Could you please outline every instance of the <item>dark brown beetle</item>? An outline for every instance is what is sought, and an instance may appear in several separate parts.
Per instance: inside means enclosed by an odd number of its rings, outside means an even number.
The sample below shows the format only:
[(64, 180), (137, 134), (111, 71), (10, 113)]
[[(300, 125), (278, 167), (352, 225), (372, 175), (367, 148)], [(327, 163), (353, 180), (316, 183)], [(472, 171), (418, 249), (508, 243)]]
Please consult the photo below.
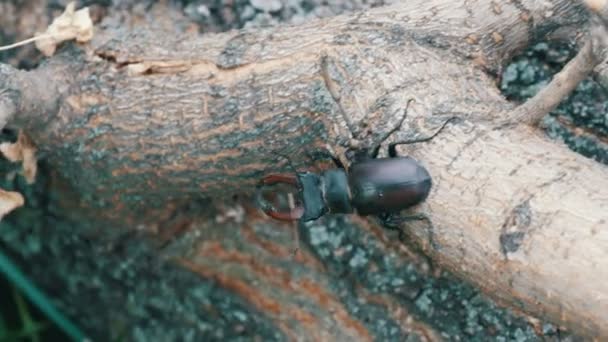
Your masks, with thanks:
[[(263, 211), (268, 215), (276, 219), (289, 221), (298, 220), (303, 222), (315, 220), (328, 213), (356, 213), (362, 216), (373, 215), (379, 216), (387, 226), (393, 226), (398, 223), (399, 219), (396, 215), (403, 210), (423, 202), (429, 194), (432, 184), (431, 176), (426, 169), (413, 159), (408, 157), (396, 157), (394, 158), (371, 159), (352, 164), (348, 173), (343, 168), (331, 169), (318, 174), (307, 172), (298, 172), (293, 175), (270, 174), (262, 179), (257, 195), (257, 201)], [(261, 187), (278, 183), (285, 183), (297, 186), (302, 204), (287, 211), (278, 211), (270, 204), (262, 198)], [(416, 215), (416, 219), (422, 219)]]
[[(275, 219), (289, 221), (298, 220), (302, 222), (315, 220), (328, 213), (356, 213), (362, 216), (374, 215), (380, 218), (386, 228), (399, 230), (402, 239), (402, 232), (398, 228), (399, 223), (411, 220), (430, 220), (425, 214), (416, 214), (408, 216), (401, 216), (400, 211), (414, 206), (426, 200), (432, 187), (432, 180), (430, 174), (420, 163), (409, 157), (397, 157), (396, 146), (400, 144), (408, 144), (428, 141), (435, 137), (452, 118), (444, 123), (439, 130), (429, 137), (409, 141), (392, 143), (388, 149), (389, 158), (374, 158), (379, 148), (375, 149), (371, 158), (353, 162), (347, 171), (340, 161), (326, 153), (336, 164), (338, 168), (327, 170), (319, 174), (308, 172), (297, 172), (293, 174), (269, 174), (260, 181), (256, 195), (256, 200), (260, 208), (269, 216)], [(301, 204), (286, 211), (279, 211), (263, 197), (262, 188), (273, 184), (284, 183), (297, 187)]]
[(427, 197), (430, 191), (432, 183), (430, 175), (426, 169), (413, 159), (408, 157), (398, 157), (394, 158), (373, 159), (352, 165), (348, 176), (350, 188), (352, 195), (351, 202), (359, 215), (376, 215), (388, 212), (397, 212), (423, 202)]

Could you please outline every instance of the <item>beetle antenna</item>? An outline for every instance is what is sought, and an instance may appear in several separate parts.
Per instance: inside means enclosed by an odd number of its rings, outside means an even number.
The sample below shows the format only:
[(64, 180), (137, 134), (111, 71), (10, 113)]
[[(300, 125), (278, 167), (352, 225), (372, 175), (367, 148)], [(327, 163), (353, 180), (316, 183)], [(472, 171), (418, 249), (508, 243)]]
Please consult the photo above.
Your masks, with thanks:
[(393, 158), (397, 156), (396, 147), (397, 145), (401, 145), (412, 144), (430, 141), (438, 135), (445, 127), (449, 123), (459, 118), (456, 116), (452, 116), (443, 123), (440, 128), (435, 131), (434, 133), (429, 136), (408, 140), (395, 142), (389, 144), (388, 149), (389, 157)]
[(381, 138), (376, 147), (373, 148), (371, 155), (372, 158), (376, 158), (378, 156), (382, 143), (387, 139), (394, 133), (400, 129), (407, 116), (410, 104), (416, 100), (412, 98), (410, 98), (407, 102), (402, 115), (398, 123), (389, 131)]
[(312, 151), (307, 151), (307, 156), (314, 162), (322, 158), (330, 160), (332, 160), (337, 167), (342, 169), (346, 169), (342, 161), (330, 153), (329, 151), (321, 149), (318, 149), (311, 152)]

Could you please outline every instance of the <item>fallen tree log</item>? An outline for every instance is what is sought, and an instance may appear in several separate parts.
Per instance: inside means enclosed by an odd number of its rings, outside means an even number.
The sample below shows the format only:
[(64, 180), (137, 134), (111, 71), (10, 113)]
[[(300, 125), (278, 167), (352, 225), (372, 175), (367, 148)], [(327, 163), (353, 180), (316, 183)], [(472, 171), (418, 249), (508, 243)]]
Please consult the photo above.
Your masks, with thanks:
[[(303, 153), (313, 145), (331, 150), (345, 159), (351, 150), (374, 149), (391, 141), (409, 140), (436, 133), (448, 119), (457, 116), (459, 120), (448, 123), (434, 140), (402, 150), (425, 164), (436, 183), (428, 200), (416, 210), (431, 215), (433, 226), (412, 225), (410, 235), (437, 263), (471, 281), (493, 297), (537, 315), (545, 316), (590, 336), (608, 336), (608, 228), (608, 173), (606, 167), (577, 155), (524, 125), (501, 125), (517, 109), (501, 97), (491, 76), (513, 54), (543, 33), (586, 21), (585, 10), (565, 1), (542, 2), (524, 1), (502, 4), (410, 2), (295, 27), (232, 32), (210, 36), (177, 37), (148, 28), (133, 32), (107, 24), (87, 47), (68, 49), (35, 71), (27, 73), (0, 65), (0, 115), (13, 125), (27, 131), (41, 151), (82, 196), (118, 219), (133, 208), (162, 207), (168, 199), (187, 200), (203, 196), (220, 198), (239, 193), (250, 193), (262, 174), (287, 170), (286, 164), (277, 165), (277, 153), (292, 154), (297, 166), (309, 164)], [(219, 275), (206, 271), (200, 258), (185, 258), (183, 264), (207, 277)]]

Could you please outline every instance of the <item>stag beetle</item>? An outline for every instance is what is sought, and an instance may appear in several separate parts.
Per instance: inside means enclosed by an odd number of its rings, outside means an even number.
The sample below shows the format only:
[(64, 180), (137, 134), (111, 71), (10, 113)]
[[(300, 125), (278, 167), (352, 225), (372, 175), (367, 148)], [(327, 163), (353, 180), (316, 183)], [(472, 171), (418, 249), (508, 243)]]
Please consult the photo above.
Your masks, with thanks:
[[(418, 162), (412, 158), (397, 156), (396, 145), (417, 143), (432, 140), (455, 116), (446, 121), (435, 133), (428, 137), (389, 144), (388, 149), (389, 158), (376, 158), (379, 148), (374, 149), (372, 156), (352, 163), (348, 171), (339, 160), (327, 152), (324, 153), (339, 167), (319, 173), (305, 172), (295, 172), (295, 174), (271, 174), (262, 178), (257, 187), (256, 198), (258, 205), (267, 215), (277, 220), (305, 222), (315, 220), (328, 213), (339, 213), (348, 214), (356, 212), (360, 216), (376, 215), (386, 228), (399, 230), (399, 238), (403, 240), (403, 232), (397, 227), (401, 222), (412, 220), (430, 220), (424, 213), (401, 217), (400, 212), (423, 202), (428, 196), (432, 186), (432, 180), (428, 171)], [(298, 189), (301, 204), (286, 211), (279, 211), (264, 198), (262, 191), (264, 187), (281, 183), (288, 184)]]
[[(315, 220), (328, 213), (338, 213), (347, 214), (355, 212), (362, 216), (374, 215), (378, 216), (386, 227), (395, 228), (401, 221), (413, 219), (426, 219), (420, 215), (399, 217), (398, 212), (423, 202), (429, 194), (432, 184), (431, 176), (426, 169), (411, 157), (393, 157), (391, 158), (371, 159), (359, 162), (353, 163), (347, 173), (343, 167), (327, 170), (319, 174), (308, 172), (298, 172), (292, 175), (274, 174), (265, 176), (259, 184), (256, 196), (261, 209), (269, 216), (275, 219), (289, 221), (299, 220), (303, 222)], [(298, 188), (302, 204), (287, 211), (277, 211), (272, 204), (264, 200), (261, 189), (265, 186), (272, 185), (278, 183), (284, 183), (292, 185)]]

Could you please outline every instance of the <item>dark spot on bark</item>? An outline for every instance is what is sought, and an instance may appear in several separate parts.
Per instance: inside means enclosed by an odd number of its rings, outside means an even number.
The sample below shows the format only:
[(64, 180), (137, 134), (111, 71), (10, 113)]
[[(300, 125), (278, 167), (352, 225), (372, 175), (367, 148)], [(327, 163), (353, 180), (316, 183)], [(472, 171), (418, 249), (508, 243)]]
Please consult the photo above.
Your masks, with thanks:
[(525, 232), (516, 232), (512, 233), (504, 233), (500, 235), (500, 241), (501, 249), (503, 254), (515, 252), (518, 250), (525, 236)]
[(238, 115), (240, 111), (240, 107), (238, 99), (234, 97), (233, 97), (226, 99), (225, 103), (223, 107), (224, 112), (229, 113), (231, 118), (233, 118), (237, 115)]
[(427, 46), (443, 50), (449, 49), (451, 46), (449, 42), (449, 37), (444, 37), (440, 35), (434, 35), (415, 33), (411, 35), (415, 42), (422, 46)]
[(375, 102), (374, 102), (369, 110), (370, 112), (374, 112), (389, 107), (395, 102), (390, 93), (381, 96), (377, 98)]
[(330, 93), (327, 88), (323, 84), (319, 82), (315, 82), (312, 88), (312, 92), (313, 94), (310, 109), (311, 112), (321, 113), (328, 114), (332, 113), (336, 105)]
[(402, 42), (403, 38), (405, 37), (406, 33), (405, 29), (400, 25), (395, 24), (391, 26), (390, 31), (390, 39), (391, 43), (398, 43)]
[(508, 280), (509, 287), (513, 288), (514, 283), (514, 279), (512, 275)]
[(552, 179), (546, 182), (542, 183), (539, 187), (543, 188), (551, 185), (554, 183), (558, 182), (567, 176), (567, 173), (565, 172), (560, 172), (560, 174)]
[(334, 35), (333, 43), (337, 45), (345, 45), (352, 44), (353, 42), (352, 36), (349, 34), (345, 33), (343, 34), (339, 34), (335, 36)]
[(237, 67), (242, 64), (241, 60), (243, 56), (246, 52), (250, 45), (247, 41), (247, 34), (243, 33), (237, 35), (229, 41), (224, 49), (221, 53), (219, 57), (217, 62), (217, 66), (221, 68), (228, 69)]
[(209, 89), (209, 95), (213, 96), (215, 98), (219, 98), (227, 96), (229, 94), (225, 87), (218, 85), (211, 85)]
[(501, 248), (501, 251), (506, 258), (509, 253), (514, 253), (519, 249), (523, 242), (529, 229), (529, 227), (532, 221), (532, 212), (530, 208), (530, 198), (514, 208), (503, 224), (499, 240)]

